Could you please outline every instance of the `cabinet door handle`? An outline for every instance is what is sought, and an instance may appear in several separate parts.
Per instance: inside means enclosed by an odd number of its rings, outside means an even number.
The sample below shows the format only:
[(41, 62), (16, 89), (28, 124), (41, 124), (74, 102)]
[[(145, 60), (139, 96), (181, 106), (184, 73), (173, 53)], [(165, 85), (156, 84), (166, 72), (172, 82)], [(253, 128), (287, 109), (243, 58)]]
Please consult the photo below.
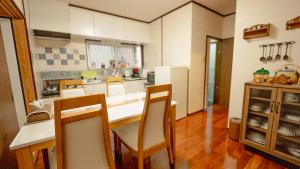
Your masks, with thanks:
[(271, 112), (275, 112), (275, 108), (274, 110), (276, 103), (277, 102), (273, 101), (271, 102), (271, 106), (270, 110)]
[(281, 106), (281, 103), (279, 102), (277, 102), (276, 107), (276, 113), (280, 113), (280, 110), (279, 110)]

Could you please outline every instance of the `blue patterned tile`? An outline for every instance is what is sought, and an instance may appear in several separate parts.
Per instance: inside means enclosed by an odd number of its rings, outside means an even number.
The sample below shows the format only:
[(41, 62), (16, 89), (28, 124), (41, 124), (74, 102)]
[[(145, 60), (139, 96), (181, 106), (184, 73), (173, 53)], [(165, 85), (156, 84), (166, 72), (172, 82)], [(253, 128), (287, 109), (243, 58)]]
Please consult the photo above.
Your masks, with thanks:
[(45, 47), (45, 53), (52, 53), (52, 48), (50, 47)]
[(81, 60), (85, 60), (85, 55), (79, 55), (80, 59)]
[(60, 53), (62, 54), (66, 54), (66, 48), (59, 48)]
[(48, 59), (47, 61), (47, 65), (54, 65), (54, 60), (52, 59)]
[(80, 64), (79, 60), (75, 60), (74, 63), (75, 65), (79, 65)]
[(78, 54), (79, 52), (79, 50), (78, 49), (74, 49), (73, 52), (73, 54)]
[(44, 54), (39, 54), (39, 60), (46, 60), (46, 55)]
[(68, 60), (61, 60), (61, 65), (68, 65)]
[(69, 60), (73, 60), (74, 59), (74, 55), (72, 54), (67, 54), (67, 59)]

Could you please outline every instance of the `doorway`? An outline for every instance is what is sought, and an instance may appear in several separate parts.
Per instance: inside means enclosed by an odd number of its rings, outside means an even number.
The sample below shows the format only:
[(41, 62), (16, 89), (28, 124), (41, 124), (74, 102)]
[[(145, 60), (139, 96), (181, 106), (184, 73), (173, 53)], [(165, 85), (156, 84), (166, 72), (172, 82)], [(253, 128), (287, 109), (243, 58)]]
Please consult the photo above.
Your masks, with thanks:
[(206, 51), (206, 70), (205, 75), (206, 73), (205, 88), (205, 95), (204, 102), (205, 108), (212, 105), (217, 104), (221, 105), (228, 108), (229, 104), (230, 93), (231, 77), (232, 62), (233, 54), (233, 38), (225, 39), (221, 39), (213, 37), (207, 36)]
[(17, 168), (17, 164), (15, 152), (9, 150), (9, 145), (13, 140), (20, 128), (26, 121), (26, 113), (23, 94), (22, 89), (18, 66), (16, 51), (12, 29), (11, 24), (11, 20), (6, 18), (0, 18), (0, 74), (1, 78), (0, 85), (0, 94), (1, 92), (0, 103), (1, 110), (0, 117), (0, 166), (4, 168), (15, 169)]

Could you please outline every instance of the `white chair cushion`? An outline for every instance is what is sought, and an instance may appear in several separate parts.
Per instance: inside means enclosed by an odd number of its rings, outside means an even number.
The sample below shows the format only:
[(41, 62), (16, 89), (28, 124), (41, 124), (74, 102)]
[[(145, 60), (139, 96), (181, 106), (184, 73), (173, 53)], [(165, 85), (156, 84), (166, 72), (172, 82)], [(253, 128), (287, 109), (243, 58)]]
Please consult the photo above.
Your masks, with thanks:
[(60, 91), (62, 92), (62, 98), (70, 98), (74, 97), (85, 96), (84, 89), (82, 88), (78, 88), (74, 89), (69, 89)]
[(112, 83), (108, 85), (108, 95), (111, 96), (116, 96), (125, 95), (125, 88), (123, 84), (121, 83)]
[(131, 148), (136, 151), (138, 150), (138, 138), (139, 124), (141, 123), (137, 122), (134, 122), (136, 123), (133, 123), (126, 125), (113, 129), (113, 130), (123, 142)]

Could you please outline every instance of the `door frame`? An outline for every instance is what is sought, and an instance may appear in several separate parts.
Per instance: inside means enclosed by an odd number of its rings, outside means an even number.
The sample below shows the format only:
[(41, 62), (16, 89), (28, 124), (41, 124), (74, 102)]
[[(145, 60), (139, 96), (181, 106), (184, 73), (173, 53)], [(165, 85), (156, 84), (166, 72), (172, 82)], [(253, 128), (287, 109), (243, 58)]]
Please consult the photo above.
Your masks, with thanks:
[(12, 29), (15, 45), (16, 51), (19, 70), (20, 71), (21, 83), (24, 96), (24, 100), (27, 114), (33, 109), (28, 104), (33, 101), (37, 98), (36, 88), (33, 71), (32, 64), (30, 49), (26, 21), (24, 16), (17, 6), (14, 1), (10, 0), (0, 0), (0, 17), (9, 18), (11, 19)]
[(224, 41), (223, 40), (223, 39), (213, 36), (207, 35), (206, 38), (206, 42), (205, 59), (205, 66), (204, 83), (204, 89), (203, 104), (204, 110), (209, 106), (207, 105), (208, 99), (208, 90), (207, 92), (208, 86), (208, 81), (209, 73), (208, 75), (209, 71), (208, 69), (209, 67), (209, 58), (208, 53), (209, 55), (208, 46), (209, 48), (208, 44), (208, 40), (211, 39), (215, 39), (219, 41), (220, 42)]

